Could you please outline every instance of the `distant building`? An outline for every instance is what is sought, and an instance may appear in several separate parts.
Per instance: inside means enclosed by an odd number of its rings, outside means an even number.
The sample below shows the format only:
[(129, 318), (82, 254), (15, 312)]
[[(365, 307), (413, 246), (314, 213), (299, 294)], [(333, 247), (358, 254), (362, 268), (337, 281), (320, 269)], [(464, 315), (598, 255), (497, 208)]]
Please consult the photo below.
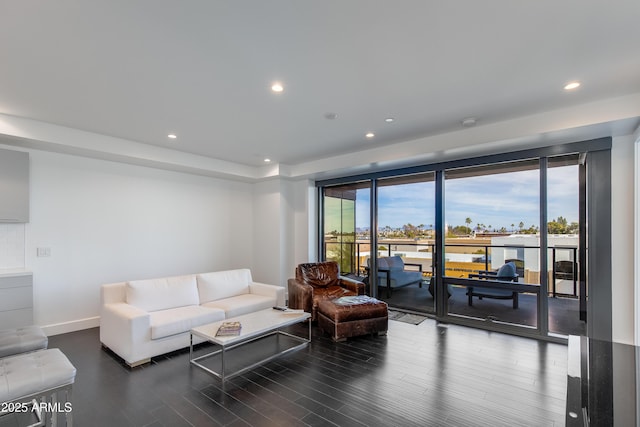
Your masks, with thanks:
[[(497, 246), (505, 246), (505, 249), (497, 248), (492, 249), (491, 266), (494, 270), (498, 268), (508, 260), (520, 260), (524, 262), (524, 268), (533, 271), (540, 271), (540, 259), (539, 255), (540, 235), (534, 235), (515, 234), (507, 236), (493, 237), (490, 244)], [(579, 235), (548, 235), (548, 246), (555, 248), (556, 256), (556, 261), (566, 260), (567, 261), (574, 261), (573, 256), (574, 252), (573, 249), (579, 247)]]

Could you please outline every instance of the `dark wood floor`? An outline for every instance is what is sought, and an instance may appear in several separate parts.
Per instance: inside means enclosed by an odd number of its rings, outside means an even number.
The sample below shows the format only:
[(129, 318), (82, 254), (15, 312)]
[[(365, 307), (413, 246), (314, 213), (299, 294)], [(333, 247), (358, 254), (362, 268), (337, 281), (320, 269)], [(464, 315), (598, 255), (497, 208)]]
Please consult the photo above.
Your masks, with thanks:
[[(449, 300), (449, 310), (453, 314), (483, 319), (489, 316), (496, 320), (504, 322), (535, 327), (537, 323), (537, 296), (529, 294), (521, 294), (519, 298), (519, 309), (513, 309), (511, 300), (484, 299), (480, 301), (475, 297), (473, 306), (468, 306), (468, 299), (465, 287), (455, 286), (451, 288), (452, 294)], [(549, 313), (549, 328), (551, 332), (566, 335), (586, 335), (586, 323), (580, 320), (579, 311), (579, 300), (574, 298), (550, 297), (548, 301)], [(393, 307), (431, 314), (435, 313), (434, 299), (425, 286), (412, 285), (392, 290), (391, 297), (387, 297), (386, 288), (380, 288), (378, 298), (383, 300)]]
[[(58, 347), (67, 355), (78, 371), (74, 388), (73, 415), (76, 426), (357, 426), (564, 426), (566, 390), (567, 346), (451, 325), (439, 324), (429, 318), (418, 326), (391, 321), (388, 336), (355, 338), (343, 343), (334, 343), (314, 326), (312, 343), (306, 348), (274, 360), (223, 385), (207, 373), (189, 364), (187, 351), (156, 358), (150, 365), (132, 370), (125, 368), (117, 358), (100, 347), (98, 328), (50, 337), (50, 347)], [(298, 325), (294, 330), (304, 336), (306, 326)], [(206, 344), (198, 352), (211, 350)]]

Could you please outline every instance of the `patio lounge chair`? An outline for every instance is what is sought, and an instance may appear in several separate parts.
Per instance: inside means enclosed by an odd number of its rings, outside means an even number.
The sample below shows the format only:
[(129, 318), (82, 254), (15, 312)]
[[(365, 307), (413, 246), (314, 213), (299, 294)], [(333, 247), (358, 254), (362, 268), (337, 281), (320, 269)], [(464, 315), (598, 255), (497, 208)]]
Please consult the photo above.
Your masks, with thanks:
[[(468, 305), (472, 307), (472, 298), (475, 296), (482, 300), (483, 298), (502, 299), (513, 299), (513, 309), (518, 309), (518, 291), (512, 291), (505, 289), (500, 289), (492, 288), (467, 286)], [(516, 270), (516, 265), (512, 262), (507, 262), (496, 271), (479, 271), (478, 274), (470, 274), (469, 278), (481, 279), (483, 280), (505, 282), (518, 282), (518, 277)]]
[[(386, 284), (387, 292), (387, 298), (390, 298), (392, 288), (396, 288), (418, 283), (421, 288), (423, 283), (422, 264), (405, 263), (401, 256), (392, 256), (390, 257), (382, 257), (377, 260), (378, 274), (377, 273), (378, 284), (382, 285)], [(417, 267), (417, 270), (405, 270), (405, 266)], [(369, 271), (369, 259), (367, 259), (367, 265), (366, 270)]]

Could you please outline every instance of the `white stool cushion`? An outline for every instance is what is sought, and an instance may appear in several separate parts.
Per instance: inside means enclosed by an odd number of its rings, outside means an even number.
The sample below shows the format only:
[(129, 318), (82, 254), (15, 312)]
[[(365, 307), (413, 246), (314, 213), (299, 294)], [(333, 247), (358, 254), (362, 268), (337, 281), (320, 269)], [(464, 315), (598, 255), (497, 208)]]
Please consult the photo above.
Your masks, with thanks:
[(21, 327), (23, 328), (0, 330), (0, 357), (4, 357), (8, 356), (47, 348), (48, 343), (48, 339), (40, 327), (36, 326)]
[(42, 392), (54, 388), (73, 383), (75, 379), (76, 369), (62, 352), (56, 348), (21, 354), (0, 359), (0, 402), (10, 402), (22, 397)]

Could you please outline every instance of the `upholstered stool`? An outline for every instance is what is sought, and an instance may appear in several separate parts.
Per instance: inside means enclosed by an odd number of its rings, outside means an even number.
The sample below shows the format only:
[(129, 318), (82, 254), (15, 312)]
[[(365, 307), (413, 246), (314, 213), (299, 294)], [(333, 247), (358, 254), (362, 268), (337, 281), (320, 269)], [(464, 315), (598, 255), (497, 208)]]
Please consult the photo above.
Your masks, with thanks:
[[(23, 408), (34, 408), (37, 416), (41, 417), (39, 409), (44, 408), (51, 420), (52, 425), (56, 424), (58, 412), (65, 412), (67, 427), (72, 425), (71, 389), (75, 379), (76, 369), (59, 349), (47, 349), (7, 357), (0, 359), (0, 402), (24, 403)], [(65, 402), (58, 403), (57, 394), (60, 390), (66, 392)], [(46, 425), (46, 419), (41, 421)]]
[(334, 341), (343, 341), (350, 337), (371, 334), (386, 334), (388, 327), (388, 312), (386, 303), (364, 295), (357, 296), (346, 296), (331, 300), (320, 301), (318, 305), (318, 324), (323, 330), (331, 335)]
[(47, 348), (48, 343), (48, 339), (40, 327), (36, 326), (28, 326), (20, 328), (0, 330), (0, 357), (4, 357), (16, 354), (28, 352)]

